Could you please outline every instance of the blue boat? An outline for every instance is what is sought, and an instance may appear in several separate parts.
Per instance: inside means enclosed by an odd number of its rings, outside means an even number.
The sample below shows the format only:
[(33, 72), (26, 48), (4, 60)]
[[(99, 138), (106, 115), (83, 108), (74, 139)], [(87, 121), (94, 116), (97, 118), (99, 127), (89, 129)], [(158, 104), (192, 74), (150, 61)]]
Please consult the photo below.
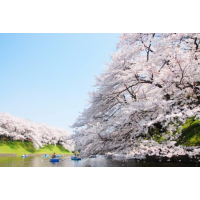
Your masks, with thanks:
[(59, 159), (57, 158), (50, 158), (50, 162), (59, 162)]
[(61, 155), (57, 155), (57, 157), (61, 157)]
[(43, 155), (42, 157), (46, 158), (50, 156), (48, 155)]
[(81, 160), (81, 158), (79, 157), (73, 156), (72, 155), (71, 160)]
[(28, 155), (23, 155), (20, 157), (28, 157)]

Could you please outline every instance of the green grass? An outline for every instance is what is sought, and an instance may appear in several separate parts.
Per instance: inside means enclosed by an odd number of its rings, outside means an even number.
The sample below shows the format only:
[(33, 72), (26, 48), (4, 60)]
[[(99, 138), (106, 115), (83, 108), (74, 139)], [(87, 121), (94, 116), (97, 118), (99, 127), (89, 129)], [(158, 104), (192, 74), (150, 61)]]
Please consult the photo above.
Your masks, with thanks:
[(53, 146), (55, 145), (47, 145), (43, 148), (41, 148), (38, 150), (35, 149), (33, 145), (34, 144), (30, 142), (12, 141), (6, 141), (0, 140), (0, 153), (13, 154), (21, 155), (26, 154), (53, 154), (54, 152), (57, 154), (71, 154), (71, 152), (63, 147), (64, 146), (59, 145)]
[(177, 145), (190, 146), (199, 146), (200, 144), (200, 128), (199, 119), (196, 119), (195, 121), (194, 117), (192, 117), (188, 119), (185, 124), (182, 125), (182, 135), (178, 138)]
[[(180, 129), (182, 129), (182, 133), (180, 137), (178, 138), (176, 142), (177, 142), (176, 145), (191, 146), (200, 146), (200, 120), (198, 119), (195, 120), (195, 117), (191, 117), (182, 125), (179, 123), (173, 125), (177, 127), (177, 131), (175, 131), (171, 133), (167, 131), (167, 128), (161, 131), (164, 132), (170, 136), (171, 134), (175, 135), (178, 133), (180, 133)], [(158, 127), (154, 126), (149, 132), (148, 134), (151, 138), (159, 143), (160, 143), (165, 140), (161, 133), (160, 127)], [(179, 125), (183, 126), (181, 127), (183, 128), (178, 128)], [(172, 121), (171, 124), (173, 124)]]

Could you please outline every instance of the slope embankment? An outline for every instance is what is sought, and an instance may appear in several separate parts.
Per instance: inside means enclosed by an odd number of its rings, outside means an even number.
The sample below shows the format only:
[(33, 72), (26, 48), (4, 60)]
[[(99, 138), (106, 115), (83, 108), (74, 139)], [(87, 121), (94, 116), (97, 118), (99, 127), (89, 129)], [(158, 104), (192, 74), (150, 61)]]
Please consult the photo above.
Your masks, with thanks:
[(53, 154), (54, 152), (57, 154), (71, 154), (71, 152), (60, 145), (47, 145), (42, 148), (38, 149), (38, 150), (34, 148), (33, 143), (31, 142), (12, 141), (2, 141), (1, 139), (0, 144), (0, 156), (19, 156), (25, 154)]

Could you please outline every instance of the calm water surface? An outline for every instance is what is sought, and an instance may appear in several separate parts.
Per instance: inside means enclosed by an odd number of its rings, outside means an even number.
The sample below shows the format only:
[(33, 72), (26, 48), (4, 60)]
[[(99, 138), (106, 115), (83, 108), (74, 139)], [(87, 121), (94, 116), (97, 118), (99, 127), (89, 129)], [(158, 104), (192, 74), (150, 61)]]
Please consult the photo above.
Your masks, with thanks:
[(44, 158), (40, 156), (36, 156), (32, 157), (28, 157), (26, 158), (18, 157), (0, 157), (0, 167), (193, 167), (197, 165), (193, 164), (175, 163), (167, 163), (145, 162), (139, 161), (141, 162), (133, 161), (124, 162), (122, 161), (116, 161), (108, 159), (107, 159), (103, 156), (97, 156), (97, 158), (91, 158), (83, 159), (79, 161), (75, 161), (71, 160), (71, 156), (65, 156), (61, 157), (60, 162), (56, 163), (54, 163), (50, 162), (48, 158)]

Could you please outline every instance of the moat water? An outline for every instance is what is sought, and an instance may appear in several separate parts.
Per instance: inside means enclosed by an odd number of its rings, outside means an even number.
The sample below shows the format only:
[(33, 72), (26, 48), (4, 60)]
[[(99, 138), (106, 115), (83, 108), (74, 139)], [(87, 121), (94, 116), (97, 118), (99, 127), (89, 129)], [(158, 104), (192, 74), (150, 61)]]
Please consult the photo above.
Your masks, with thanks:
[(193, 167), (197, 166), (196, 164), (182, 163), (170, 163), (148, 162), (132, 160), (126, 161), (116, 161), (111, 159), (107, 159), (103, 156), (98, 156), (95, 158), (87, 158), (77, 161), (75, 161), (71, 160), (71, 156), (67, 155), (66, 156), (62, 156), (59, 161), (60, 162), (53, 163), (52, 161), (51, 163), (49, 158), (45, 158), (40, 155), (36, 155), (38, 156), (31, 156), (26, 158), (18, 157), (0, 157), (0, 167)]

